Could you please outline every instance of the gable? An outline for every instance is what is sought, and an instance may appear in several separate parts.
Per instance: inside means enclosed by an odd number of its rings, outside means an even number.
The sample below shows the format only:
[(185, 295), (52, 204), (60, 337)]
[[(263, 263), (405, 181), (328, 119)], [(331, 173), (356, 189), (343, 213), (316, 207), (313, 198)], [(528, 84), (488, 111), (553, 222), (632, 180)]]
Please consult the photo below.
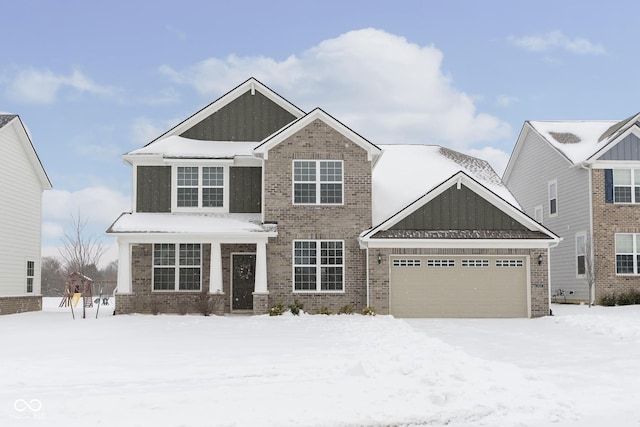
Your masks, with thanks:
[(229, 103), (211, 114), (180, 134), (182, 137), (199, 140), (257, 142), (262, 140), (296, 119), (294, 115), (267, 97), (258, 90), (252, 90), (248, 90)]
[(453, 185), (421, 207), (391, 227), (390, 230), (526, 230), (527, 228), (463, 184), (458, 187)]
[(633, 133), (630, 133), (616, 144), (600, 156), (599, 155), (598, 160), (640, 160), (640, 138)]

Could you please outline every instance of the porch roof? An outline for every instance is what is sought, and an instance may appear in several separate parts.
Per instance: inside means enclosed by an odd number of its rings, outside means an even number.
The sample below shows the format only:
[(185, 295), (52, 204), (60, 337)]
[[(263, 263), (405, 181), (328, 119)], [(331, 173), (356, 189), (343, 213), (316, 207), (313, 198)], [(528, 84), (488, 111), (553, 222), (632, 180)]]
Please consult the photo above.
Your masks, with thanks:
[(261, 214), (235, 213), (228, 214), (204, 213), (123, 213), (109, 228), (106, 232), (111, 234), (130, 233), (163, 233), (186, 234), (217, 235), (246, 235), (256, 233), (265, 233), (276, 236), (277, 232), (277, 224), (261, 223)]

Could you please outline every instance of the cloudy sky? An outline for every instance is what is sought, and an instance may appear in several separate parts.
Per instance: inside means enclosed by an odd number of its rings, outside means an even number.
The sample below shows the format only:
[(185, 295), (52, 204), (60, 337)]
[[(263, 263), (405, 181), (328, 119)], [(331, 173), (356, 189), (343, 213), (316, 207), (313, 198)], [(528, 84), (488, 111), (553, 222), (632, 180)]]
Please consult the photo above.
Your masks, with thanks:
[[(22, 0), (2, 3), (0, 82), (0, 111), (19, 114), (31, 132), (35, 146), (55, 189), (44, 194), (43, 255), (55, 255), (63, 233), (77, 213), (89, 220), (88, 233), (102, 237), (105, 246), (115, 243), (102, 233), (131, 203), (131, 170), (120, 159), (121, 154), (141, 146), (250, 77), (255, 77), (306, 112), (319, 106), (374, 143), (412, 143), (439, 144), (489, 160), (501, 175), (524, 120), (622, 119), (640, 111), (637, 95), (637, 43), (640, 31), (635, 21), (640, 5), (635, 1), (539, 0), (534, 2), (437, 0), (245, 1), (121, 1)], [(105, 261), (115, 258), (112, 250)]]

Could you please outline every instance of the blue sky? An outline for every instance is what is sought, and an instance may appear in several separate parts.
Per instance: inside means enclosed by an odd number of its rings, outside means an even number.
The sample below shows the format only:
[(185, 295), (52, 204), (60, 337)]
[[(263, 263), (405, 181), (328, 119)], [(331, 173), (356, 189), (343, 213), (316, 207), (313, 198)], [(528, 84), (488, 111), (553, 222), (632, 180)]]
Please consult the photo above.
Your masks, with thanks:
[[(0, 111), (19, 114), (29, 129), (36, 148), (55, 189), (44, 193), (43, 255), (55, 255), (63, 233), (78, 212), (89, 221), (88, 233), (99, 236), (131, 202), (131, 169), (119, 159), (123, 153), (139, 147), (252, 76), (306, 111), (319, 106), (374, 143), (414, 143), (439, 144), (487, 159), (501, 174), (524, 120), (622, 119), (640, 111), (636, 98), (638, 66), (637, 48), (640, 32), (635, 21), (640, 5), (631, 1), (443, 1), (415, 0), (290, 1), (112, 1), (108, 2), (23, 0), (2, 4), (3, 23), (0, 27), (3, 59), (0, 63)], [(117, 253), (111, 250), (104, 261), (113, 260)], [(114, 241), (104, 235), (103, 244), (112, 246)]]

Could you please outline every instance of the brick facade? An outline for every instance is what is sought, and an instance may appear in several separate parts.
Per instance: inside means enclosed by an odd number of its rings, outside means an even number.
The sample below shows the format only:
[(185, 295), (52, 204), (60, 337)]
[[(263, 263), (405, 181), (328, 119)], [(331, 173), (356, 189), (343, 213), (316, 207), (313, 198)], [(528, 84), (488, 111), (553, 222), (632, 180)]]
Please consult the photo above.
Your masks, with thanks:
[(42, 311), (42, 295), (29, 295), (27, 296), (0, 297), (0, 315), (7, 314), (12, 314), (33, 311)]
[[(379, 314), (389, 314), (389, 284), (390, 272), (389, 259), (390, 255), (428, 255), (432, 254), (445, 255), (494, 255), (529, 256), (529, 264), (531, 304), (531, 317), (541, 317), (549, 314), (548, 254), (546, 249), (414, 249), (369, 249), (370, 306)], [(538, 265), (537, 258), (543, 252), (543, 263)], [(378, 264), (378, 254), (382, 263)]]
[[(269, 291), (268, 304), (272, 306), (279, 303), (290, 304), (297, 300), (304, 304), (304, 309), (313, 313), (322, 307), (327, 307), (334, 312), (349, 304), (360, 311), (366, 305), (366, 268), (365, 251), (359, 248), (358, 237), (361, 232), (371, 226), (371, 163), (367, 158), (366, 151), (320, 120), (316, 120), (269, 151), (264, 167), (264, 206), (265, 220), (278, 222), (278, 237), (270, 240), (267, 246), (268, 282)], [(308, 240), (327, 239), (344, 241), (344, 293), (323, 293), (293, 292), (293, 241), (297, 239)], [(292, 203), (293, 173), (293, 159), (304, 160), (343, 160), (343, 205), (327, 205), (297, 206)]]
[(639, 205), (605, 203), (605, 181), (603, 169), (592, 169), (592, 175), (593, 242), (595, 281), (595, 301), (599, 304), (603, 296), (622, 293), (634, 290), (640, 291), (640, 276), (623, 276), (616, 273), (615, 233), (640, 233), (640, 209)]

